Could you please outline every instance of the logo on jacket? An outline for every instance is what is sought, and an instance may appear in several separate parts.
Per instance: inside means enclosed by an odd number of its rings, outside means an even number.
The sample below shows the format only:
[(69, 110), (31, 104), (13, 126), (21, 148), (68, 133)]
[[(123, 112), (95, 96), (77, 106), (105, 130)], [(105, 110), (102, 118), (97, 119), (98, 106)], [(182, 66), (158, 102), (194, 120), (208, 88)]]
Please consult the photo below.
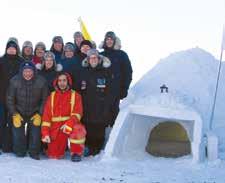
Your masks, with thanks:
[(106, 86), (106, 79), (104, 78), (98, 78), (97, 81), (97, 88), (105, 88)]

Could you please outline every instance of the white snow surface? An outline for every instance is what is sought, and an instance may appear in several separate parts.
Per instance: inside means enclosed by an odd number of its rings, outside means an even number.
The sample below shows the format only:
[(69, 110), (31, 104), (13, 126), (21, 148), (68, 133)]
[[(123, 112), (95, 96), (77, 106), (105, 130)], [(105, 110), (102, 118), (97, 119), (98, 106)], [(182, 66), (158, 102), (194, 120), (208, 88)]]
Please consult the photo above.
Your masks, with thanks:
[[(219, 93), (213, 128), (214, 133), (219, 136), (219, 159), (215, 161), (206, 161), (199, 163), (191, 161), (191, 155), (178, 158), (157, 158), (147, 154), (140, 159), (138, 158), (139, 154), (136, 154), (136, 158), (131, 159), (110, 157), (105, 156), (103, 151), (98, 156), (83, 158), (82, 162), (77, 163), (71, 162), (68, 152), (63, 160), (50, 160), (42, 155), (40, 161), (33, 160), (28, 157), (22, 158), (18, 158), (14, 155), (5, 153), (0, 155), (0, 183), (104, 183), (108, 182), (115, 183), (225, 183), (225, 114), (223, 111), (225, 108), (225, 88), (223, 82), (225, 79), (225, 71), (223, 65), (221, 77), (221, 84), (219, 88)], [(175, 53), (162, 60), (151, 70), (130, 90), (128, 98), (121, 105), (122, 111), (130, 104), (142, 104), (146, 101), (151, 100), (153, 105), (155, 96), (159, 96), (160, 92), (159, 88), (162, 84), (166, 84), (169, 88), (169, 93), (182, 105), (184, 105), (191, 110), (198, 112), (203, 120), (204, 129), (207, 131), (208, 127), (212, 100), (215, 84), (217, 70), (219, 62), (210, 54), (199, 48), (195, 48), (188, 50)], [(109, 138), (113, 138), (114, 131)]]
[(198, 164), (192, 163), (189, 156), (176, 159), (157, 158), (150, 156), (144, 160), (140, 161), (136, 160), (129, 161), (116, 159), (101, 159), (102, 154), (95, 157), (84, 158), (82, 162), (76, 163), (70, 161), (68, 157), (62, 160), (53, 160), (43, 159), (39, 161), (33, 160), (28, 157), (22, 158), (18, 158), (11, 154), (5, 154), (0, 156), (0, 176), (1, 174), (0, 182), (3, 183), (104, 183), (108, 182), (113, 183), (172, 183), (225, 183), (224, 173), (225, 165), (224, 160), (218, 160), (214, 162), (206, 162)]

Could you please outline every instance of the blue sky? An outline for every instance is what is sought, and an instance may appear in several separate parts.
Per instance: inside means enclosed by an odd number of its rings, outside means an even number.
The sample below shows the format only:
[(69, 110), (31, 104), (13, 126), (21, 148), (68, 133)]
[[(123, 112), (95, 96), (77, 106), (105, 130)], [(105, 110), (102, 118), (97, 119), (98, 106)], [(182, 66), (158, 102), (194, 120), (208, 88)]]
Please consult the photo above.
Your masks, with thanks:
[(31, 40), (34, 44), (38, 41), (44, 41), (49, 48), (50, 46), (52, 37), (56, 35), (62, 35), (65, 42), (72, 41), (72, 36), (75, 30), (79, 30), (79, 25), (76, 19), (81, 16), (87, 27), (93, 39), (98, 45), (103, 38), (106, 31), (113, 30), (122, 39), (122, 49), (128, 53), (134, 69), (134, 82), (138, 80), (141, 76), (155, 65), (160, 59), (165, 57), (174, 52), (191, 48), (198, 46), (213, 54), (217, 58), (219, 58), (222, 35), (222, 27), (225, 22), (225, 0), (219, 0), (140, 0), (136, 1), (130, 0), (115, 0), (111, 1), (103, 0), (88, 1), (82, 0), (65, 0), (61, 1), (53, 0), (41, 0), (37, 1), (25, 0), (10, 0), (1, 2), (0, 11), (1, 20), (0, 39), (0, 54), (3, 54), (6, 42), (9, 36), (14, 36), (18, 38), (20, 45), (26, 40)]

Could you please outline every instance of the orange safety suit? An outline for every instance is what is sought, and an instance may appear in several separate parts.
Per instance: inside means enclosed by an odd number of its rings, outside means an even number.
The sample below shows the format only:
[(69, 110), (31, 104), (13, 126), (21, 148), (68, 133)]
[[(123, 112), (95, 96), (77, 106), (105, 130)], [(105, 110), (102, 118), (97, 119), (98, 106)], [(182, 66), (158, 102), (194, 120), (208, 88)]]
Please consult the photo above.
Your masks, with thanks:
[[(71, 155), (76, 154), (81, 155), (83, 154), (86, 132), (85, 128), (80, 122), (83, 112), (82, 101), (81, 97), (78, 93), (71, 89), (68, 90), (64, 92), (59, 90), (53, 91), (48, 98), (45, 105), (43, 114), (42, 119), (42, 129), (41, 127), (42, 138), (49, 136), (51, 141), (48, 145), (47, 154), (49, 158), (58, 159), (64, 157), (65, 150), (68, 144), (68, 140), (69, 138)], [(64, 125), (66, 125), (64, 132), (60, 129)]]

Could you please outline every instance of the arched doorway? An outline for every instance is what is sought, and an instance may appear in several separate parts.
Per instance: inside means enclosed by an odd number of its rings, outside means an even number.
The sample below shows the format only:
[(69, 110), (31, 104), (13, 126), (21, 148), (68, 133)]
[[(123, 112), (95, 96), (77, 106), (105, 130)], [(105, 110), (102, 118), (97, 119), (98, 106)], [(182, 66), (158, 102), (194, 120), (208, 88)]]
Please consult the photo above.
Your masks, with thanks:
[(150, 134), (146, 148), (147, 152), (154, 156), (167, 157), (178, 157), (190, 154), (191, 152), (191, 145), (186, 130), (179, 123), (172, 121), (165, 121), (167, 122), (160, 123), (156, 126), (154, 127), (150, 133)]

